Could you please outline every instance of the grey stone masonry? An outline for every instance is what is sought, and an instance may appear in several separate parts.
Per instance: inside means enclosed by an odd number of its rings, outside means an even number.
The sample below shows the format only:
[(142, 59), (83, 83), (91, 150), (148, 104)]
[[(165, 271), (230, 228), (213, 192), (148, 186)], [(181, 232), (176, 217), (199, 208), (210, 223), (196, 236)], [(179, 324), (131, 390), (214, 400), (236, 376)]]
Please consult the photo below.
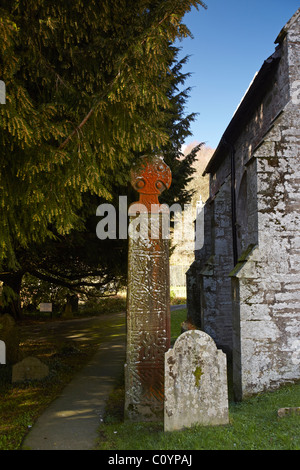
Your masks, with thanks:
[(281, 31), (276, 40), (277, 46), (275, 51), (264, 63), (256, 75), (236, 112), (224, 133), (219, 145), (205, 171), (210, 177), (210, 197), (206, 204), (211, 215), (207, 232), (212, 234), (205, 242), (206, 251), (201, 250), (195, 255), (194, 292), (199, 288), (198, 303), (193, 300), (193, 312), (198, 309), (200, 321), (199, 327), (212, 336), (217, 345), (233, 357), (233, 378), (235, 398), (239, 400), (256, 393), (275, 388), (284, 383), (299, 380), (300, 373), (300, 190), (300, 8)]

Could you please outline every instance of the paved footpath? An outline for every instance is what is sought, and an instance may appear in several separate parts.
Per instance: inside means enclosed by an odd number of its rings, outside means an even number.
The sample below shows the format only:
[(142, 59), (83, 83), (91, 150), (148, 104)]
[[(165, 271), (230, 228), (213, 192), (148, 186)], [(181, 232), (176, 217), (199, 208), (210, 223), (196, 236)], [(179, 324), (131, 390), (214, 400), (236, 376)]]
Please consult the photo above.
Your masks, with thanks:
[(23, 443), (22, 450), (92, 450), (97, 436), (97, 429), (104, 411), (107, 398), (116, 383), (122, 372), (125, 360), (125, 326), (121, 325), (118, 330), (114, 329), (114, 336), (108, 341), (101, 344), (100, 348), (88, 365), (84, 367), (64, 389), (61, 396), (52, 402), (35, 423)]
[[(121, 324), (118, 328), (114, 328), (114, 334), (108, 341), (101, 344), (99, 349), (89, 364), (83, 368), (65, 388), (61, 396), (52, 402), (35, 423), (23, 443), (22, 450), (93, 450), (97, 436), (97, 430), (104, 412), (107, 398), (122, 374), (125, 361), (125, 346), (126, 334), (125, 325)], [(174, 310), (186, 307), (183, 305), (170, 307)]]

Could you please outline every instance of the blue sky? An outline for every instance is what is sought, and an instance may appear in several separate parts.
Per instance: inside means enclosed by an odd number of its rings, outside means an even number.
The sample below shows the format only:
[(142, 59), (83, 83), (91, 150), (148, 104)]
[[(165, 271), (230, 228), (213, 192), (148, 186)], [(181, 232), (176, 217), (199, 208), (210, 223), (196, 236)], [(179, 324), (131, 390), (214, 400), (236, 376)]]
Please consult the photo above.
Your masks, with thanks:
[(176, 44), (181, 50), (179, 58), (187, 55), (191, 56), (183, 70), (192, 74), (190, 78), (186, 80), (185, 87), (192, 87), (189, 100), (186, 105), (186, 113), (195, 112), (199, 113), (195, 121), (191, 126), (192, 135), (185, 144), (195, 141), (204, 142), (209, 146), (216, 148), (237, 107), (255, 74), (261, 67), (263, 63), (274, 51), (276, 46), (274, 42), (281, 29), (300, 6), (300, 0), (204, 0), (207, 5), (207, 11), (202, 8), (198, 11), (194, 8), (184, 17), (184, 22), (189, 28), (194, 38), (187, 38)]

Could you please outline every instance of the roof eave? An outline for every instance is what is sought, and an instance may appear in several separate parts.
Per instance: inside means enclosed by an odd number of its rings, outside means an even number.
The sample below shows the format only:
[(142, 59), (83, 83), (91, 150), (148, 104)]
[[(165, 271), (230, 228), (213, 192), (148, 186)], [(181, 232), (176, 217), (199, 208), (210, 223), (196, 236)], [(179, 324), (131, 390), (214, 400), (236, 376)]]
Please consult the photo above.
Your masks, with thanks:
[(273, 55), (268, 58), (263, 64), (260, 70), (256, 75), (253, 81), (222, 136), (217, 148), (205, 169), (202, 176), (212, 172), (212, 170), (219, 164), (221, 156), (226, 148), (228, 148), (228, 144), (232, 145), (240, 133), (243, 126), (248, 122), (256, 108), (266, 92), (270, 83), (273, 78), (279, 62), (280, 60), (280, 45)]

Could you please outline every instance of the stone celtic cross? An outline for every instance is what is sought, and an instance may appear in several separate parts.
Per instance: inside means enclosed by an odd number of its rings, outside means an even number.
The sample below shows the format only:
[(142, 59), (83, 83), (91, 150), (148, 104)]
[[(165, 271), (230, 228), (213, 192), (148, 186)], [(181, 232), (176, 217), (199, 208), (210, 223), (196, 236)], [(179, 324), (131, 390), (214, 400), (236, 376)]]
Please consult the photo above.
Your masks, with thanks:
[[(158, 237), (145, 239), (141, 238), (129, 238), (128, 265), (127, 322), (127, 345), (125, 371), (125, 419), (137, 421), (154, 420), (162, 420), (164, 407), (164, 360), (165, 352), (170, 348), (170, 306), (169, 283), (169, 250), (168, 239), (163, 239), (161, 229)], [(132, 171), (131, 183), (139, 193), (139, 201), (129, 207), (130, 222), (137, 217), (144, 217), (147, 225), (154, 216), (160, 220), (162, 216), (159, 210), (167, 211), (167, 206), (160, 205), (158, 198), (162, 191), (169, 188), (171, 183), (171, 172), (169, 168), (161, 158), (157, 157), (150, 159), (144, 157), (140, 165)]]
[[(170, 169), (160, 157), (153, 157), (150, 161), (147, 157), (143, 157), (140, 165), (131, 172), (131, 181), (132, 185), (140, 195), (138, 203), (144, 206), (149, 213), (154, 212), (157, 206), (161, 206), (157, 197), (166, 189), (170, 187), (172, 178)], [(137, 203), (134, 203), (135, 208)], [(143, 208), (141, 208), (142, 212)]]

